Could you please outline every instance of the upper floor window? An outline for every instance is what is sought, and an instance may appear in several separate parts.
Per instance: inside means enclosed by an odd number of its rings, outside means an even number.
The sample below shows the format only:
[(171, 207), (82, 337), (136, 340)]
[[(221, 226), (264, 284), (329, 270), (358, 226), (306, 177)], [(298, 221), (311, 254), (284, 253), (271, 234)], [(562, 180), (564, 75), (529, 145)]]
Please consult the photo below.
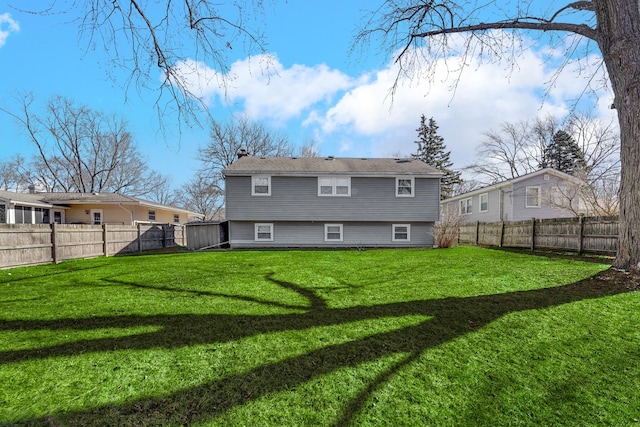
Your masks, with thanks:
[(414, 178), (402, 177), (398, 177), (396, 180), (396, 197), (414, 197), (414, 190), (415, 182)]
[(473, 213), (472, 212), (472, 198), (465, 198), (467, 199), (460, 200), (460, 214), (464, 215)]
[(351, 177), (318, 177), (318, 196), (351, 196)]
[(536, 207), (534, 208), (540, 207), (540, 186), (527, 186), (526, 189), (526, 196), (525, 207), (530, 208)]
[(480, 202), (480, 212), (487, 212), (488, 210), (488, 193), (484, 193), (479, 196)]
[(179, 223), (180, 221), (180, 215), (178, 214), (174, 214), (173, 217), (173, 222), (175, 223)]
[(271, 176), (252, 176), (252, 195), (257, 196), (271, 196)]
[(154, 210), (149, 209), (148, 212), (148, 220), (153, 221), (157, 220), (156, 219), (156, 211)]

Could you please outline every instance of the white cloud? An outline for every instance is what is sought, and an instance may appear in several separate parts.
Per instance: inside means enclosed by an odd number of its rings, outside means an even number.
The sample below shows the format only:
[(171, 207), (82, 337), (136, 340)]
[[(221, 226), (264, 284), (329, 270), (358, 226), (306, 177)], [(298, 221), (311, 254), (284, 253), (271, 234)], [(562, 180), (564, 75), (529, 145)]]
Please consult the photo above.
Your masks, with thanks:
[[(475, 158), (476, 148), (484, 138), (483, 133), (499, 127), (502, 123), (533, 119), (537, 116), (551, 114), (561, 117), (570, 112), (571, 103), (583, 93), (587, 81), (569, 69), (555, 77), (557, 63), (551, 63), (549, 52), (529, 49), (520, 56), (515, 66), (488, 62), (479, 65), (476, 59), (468, 58), (466, 67), (457, 84), (447, 72), (455, 67), (455, 58), (447, 58), (448, 66), (441, 63), (431, 81), (417, 79), (400, 81), (392, 100), (388, 93), (398, 73), (393, 64), (384, 69), (353, 78), (324, 64), (310, 66), (294, 64), (286, 69), (275, 56), (263, 55), (235, 62), (225, 77), (200, 62), (186, 61), (180, 65), (191, 90), (213, 107), (222, 104), (234, 110), (239, 109), (250, 118), (281, 126), (286, 123), (295, 143), (295, 131), (311, 135), (323, 154), (347, 156), (387, 156), (399, 153), (407, 155), (415, 151), (416, 130), (421, 114), (435, 119), (456, 167), (466, 166)], [(596, 56), (588, 62), (598, 62)]]
[(241, 103), (244, 107), (244, 113), (252, 119), (284, 121), (300, 116), (304, 111), (319, 103), (331, 102), (336, 93), (351, 87), (355, 84), (352, 78), (337, 70), (333, 70), (324, 64), (309, 66), (295, 64), (289, 68), (284, 67), (273, 55), (260, 55), (233, 63), (228, 74), (224, 76), (202, 63), (189, 60), (178, 65), (190, 90), (212, 106), (217, 99), (226, 104)]
[(446, 73), (447, 67), (439, 67), (430, 85), (425, 81), (401, 81), (391, 103), (387, 94), (398, 72), (393, 66), (378, 72), (364, 83), (350, 90), (322, 116), (316, 115), (314, 119), (327, 135), (325, 139), (348, 132), (354, 137), (365, 136), (352, 144), (354, 155), (384, 156), (396, 153), (410, 154), (415, 151), (416, 130), (421, 114), (435, 119), (456, 167), (462, 167), (474, 160), (476, 147), (483, 139), (483, 132), (498, 128), (501, 123), (532, 119), (540, 115), (553, 114), (561, 117), (567, 114), (570, 108), (569, 102), (580, 96), (588, 82), (568, 71), (559, 75), (554, 86), (545, 91), (545, 84), (549, 82), (555, 70), (545, 64), (545, 56), (530, 49), (519, 58), (517, 67), (506, 69), (504, 65), (492, 63), (479, 64), (471, 60), (453, 91), (451, 89), (453, 82)]
[(9, 13), (0, 14), (0, 47), (4, 46), (8, 37), (12, 32), (16, 32), (20, 30), (19, 23), (11, 18)]

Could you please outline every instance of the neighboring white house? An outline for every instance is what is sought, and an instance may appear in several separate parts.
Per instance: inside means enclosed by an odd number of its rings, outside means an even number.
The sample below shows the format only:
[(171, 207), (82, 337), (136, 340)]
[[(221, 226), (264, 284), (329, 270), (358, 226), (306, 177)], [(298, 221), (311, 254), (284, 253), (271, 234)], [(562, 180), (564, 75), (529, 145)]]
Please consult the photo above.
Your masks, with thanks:
[(133, 225), (139, 223), (167, 223), (182, 224), (195, 220), (202, 219), (202, 215), (180, 208), (151, 202), (137, 198), (114, 193), (44, 193), (40, 192), (20, 193), (5, 191), (0, 191), (0, 224), (33, 224), (68, 223), (100, 225), (105, 224), (114, 224)]
[(441, 211), (456, 213), (462, 215), (465, 222), (487, 222), (527, 220), (533, 218), (542, 219), (549, 218), (570, 217), (586, 213), (585, 205), (581, 197), (581, 191), (586, 184), (581, 180), (571, 175), (550, 168), (546, 168), (529, 174), (486, 187), (475, 190), (441, 201)]

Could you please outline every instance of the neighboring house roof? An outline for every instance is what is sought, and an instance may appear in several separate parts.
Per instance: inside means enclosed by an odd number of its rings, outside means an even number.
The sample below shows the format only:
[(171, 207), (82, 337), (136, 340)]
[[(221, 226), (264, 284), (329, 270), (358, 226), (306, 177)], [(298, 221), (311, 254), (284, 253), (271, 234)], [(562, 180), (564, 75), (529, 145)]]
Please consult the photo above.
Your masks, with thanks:
[(39, 207), (65, 207), (62, 205), (99, 204), (116, 204), (138, 205), (151, 208), (170, 210), (197, 216), (203, 216), (195, 212), (172, 206), (155, 203), (134, 197), (113, 193), (72, 193), (57, 192), (47, 193), (43, 192), (37, 193), (17, 193), (6, 191), (0, 191), (0, 198), (8, 200), (13, 203)]
[(519, 182), (541, 175), (550, 174), (579, 185), (585, 185), (585, 182), (576, 177), (552, 168), (546, 168), (531, 173), (488, 186), (477, 189), (452, 197), (442, 200), (440, 204), (467, 198), (476, 195), (486, 193), (493, 190), (511, 186)]
[(9, 203), (35, 207), (50, 208), (55, 207), (52, 204), (45, 202), (39, 194), (29, 193), (19, 193), (8, 191), (0, 190), (0, 199), (7, 200)]
[(374, 176), (387, 175), (391, 176), (409, 174), (414, 176), (436, 178), (443, 175), (440, 171), (419, 160), (404, 158), (356, 158), (322, 157), (263, 157), (243, 156), (222, 171), (227, 176), (239, 176), (257, 174), (292, 176), (316, 176), (320, 174), (347, 174), (353, 176)]

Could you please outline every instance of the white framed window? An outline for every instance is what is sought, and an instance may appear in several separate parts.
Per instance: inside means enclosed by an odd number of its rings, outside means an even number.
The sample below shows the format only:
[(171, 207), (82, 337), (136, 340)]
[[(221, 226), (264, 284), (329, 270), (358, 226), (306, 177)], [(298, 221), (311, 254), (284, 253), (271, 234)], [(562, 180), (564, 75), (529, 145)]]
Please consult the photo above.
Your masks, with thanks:
[(148, 220), (153, 221), (157, 220), (156, 219), (156, 211), (151, 209), (149, 209), (148, 212)]
[(255, 241), (274, 241), (274, 232), (273, 234), (274, 226), (272, 223), (257, 223), (254, 225), (255, 237)]
[(488, 207), (489, 197), (488, 193), (484, 193), (479, 196), (480, 202), (480, 212), (486, 212), (488, 211)]
[(176, 223), (180, 223), (180, 215), (178, 214), (174, 214), (173, 217), (173, 222)]
[(541, 192), (539, 186), (526, 186), (525, 207), (528, 208), (540, 208), (540, 200)]
[(467, 199), (460, 200), (459, 204), (460, 212), (461, 215), (467, 215), (472, 213), (472, 198), (465, 198)]
[(351, 196), (351, 177), (318, 177), (318, 196)]
[(94, 225), (102, 225), (103, 219), (103, 210), (101, 209), (92, 209), (90, 212), (91, 218), (91, 224)]
[(392, 241), (404, 241), (406, 242), (410, 241), (410, 224), (392, 224)]
[(414, 197), (414, 193), (415, 179), (412, 177), (396, 177), (396, 197)]
[(271, 196), (271, 176), (252, 176), (252, 196)]
[(338, 241), (343, 242), (343, 224), (325, 224), (324, 228), (325, 234), (325, 241)]

